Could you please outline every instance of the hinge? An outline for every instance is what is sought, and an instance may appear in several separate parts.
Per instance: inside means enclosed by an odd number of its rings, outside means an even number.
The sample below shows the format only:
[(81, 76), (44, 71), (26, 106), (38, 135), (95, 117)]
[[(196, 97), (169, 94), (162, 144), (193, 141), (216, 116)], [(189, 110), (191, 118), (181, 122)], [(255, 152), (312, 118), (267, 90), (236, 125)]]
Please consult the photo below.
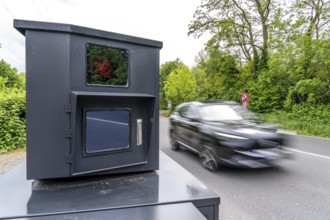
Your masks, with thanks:
[(66, 162), (68, 163), (72, 163), (72, 154), (67, 154), (67, 158)]
[(72, 111), (72, 105), (70, 104), (66, 105), (65, 106), (65, 112), (67, 113), (71, 113)]
[(67, 138), (71, 138), (72, 136), (72, 130), (70, 129), (65, 129), (65, 137)]

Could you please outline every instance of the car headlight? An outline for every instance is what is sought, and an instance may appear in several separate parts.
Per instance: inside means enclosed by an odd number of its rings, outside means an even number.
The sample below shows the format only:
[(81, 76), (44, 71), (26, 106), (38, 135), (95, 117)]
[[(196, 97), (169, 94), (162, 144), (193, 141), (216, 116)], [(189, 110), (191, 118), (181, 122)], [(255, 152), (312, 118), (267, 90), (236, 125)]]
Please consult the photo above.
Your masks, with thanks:
[(286, 130), (282, 129), (278, 129), (276, 133), (280, 134), (289, 135), (295, 135), (298, 134), (294, 131)]
[(234, 131), (247, 134), (256, 134), (257, 132), (257, 130), (253, 129), (245, 128), (241, 128), (243, 129), (238, 129)]
[(231, 139), (244, 140), (248, 140), (249, 138), (244, 137), (235, 135), (227, 134), (218, 132), (214, 132), (219, 138), (224, 139)]

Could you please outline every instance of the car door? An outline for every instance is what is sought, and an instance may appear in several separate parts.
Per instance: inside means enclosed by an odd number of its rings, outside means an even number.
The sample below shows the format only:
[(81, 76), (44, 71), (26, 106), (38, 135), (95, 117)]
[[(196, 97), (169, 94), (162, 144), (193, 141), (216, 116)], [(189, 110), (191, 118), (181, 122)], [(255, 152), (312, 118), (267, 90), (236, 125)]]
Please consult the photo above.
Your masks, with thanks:
[(177, 140), (185, 144), (186, 144), (187, 140), (187, 130), (186, 132), (187, 123), (186, 112), (189, 108), (190, 107), (186, 105), (182, 107), (178, 110), (178, 116), (176, 122), (176, 132)]
[(198, 133), (199, 123), (198, 116), (195, 107), (192, 105), (188, 105), (190, 106), (186, 106), (186, 107), (182, 113), (182, 117), (185, 119), (185, 123), (182, 126), (183, 133), (184, 139), (185, 144), (186, 144), (195, 151), (198, 151), (198, 143), (199, 131)]

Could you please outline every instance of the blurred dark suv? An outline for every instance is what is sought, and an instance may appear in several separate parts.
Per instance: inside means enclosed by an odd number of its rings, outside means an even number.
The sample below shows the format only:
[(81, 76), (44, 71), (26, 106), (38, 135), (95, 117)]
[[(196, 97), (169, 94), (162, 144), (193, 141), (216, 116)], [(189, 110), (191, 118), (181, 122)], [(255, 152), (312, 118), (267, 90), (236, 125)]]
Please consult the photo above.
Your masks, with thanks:
[(290, 152), (285, 147), (286, 137), (278, 130), (278, 126), (261, 121), (256, 114), (244, 108), (236, 102), (226, 101), (206, 101), (204, 102), (189, 102), (178, 105), (170, 117), (170, 128), (171, 148), (176, 151), (182, 146), (198, 154), (201, 162), (204, 167), (210, 170), (215, 170), (221, 165), (238, 167), (259, 168), (272, 166), (276, 165), (278, 161), (286, 158), (290, 158)]

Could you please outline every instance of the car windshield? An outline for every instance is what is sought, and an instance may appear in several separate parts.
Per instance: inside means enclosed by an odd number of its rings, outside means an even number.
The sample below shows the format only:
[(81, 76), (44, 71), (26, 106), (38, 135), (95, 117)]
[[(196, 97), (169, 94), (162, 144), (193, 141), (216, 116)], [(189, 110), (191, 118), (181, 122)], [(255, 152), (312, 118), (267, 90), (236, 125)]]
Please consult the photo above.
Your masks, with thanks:
[(206, 121), (229, 121), (250, 120), (257, 120), (258, 118), (255, 114), (238, 105), (208, 105), (200, 107), (199, 111), (202, 119)]

